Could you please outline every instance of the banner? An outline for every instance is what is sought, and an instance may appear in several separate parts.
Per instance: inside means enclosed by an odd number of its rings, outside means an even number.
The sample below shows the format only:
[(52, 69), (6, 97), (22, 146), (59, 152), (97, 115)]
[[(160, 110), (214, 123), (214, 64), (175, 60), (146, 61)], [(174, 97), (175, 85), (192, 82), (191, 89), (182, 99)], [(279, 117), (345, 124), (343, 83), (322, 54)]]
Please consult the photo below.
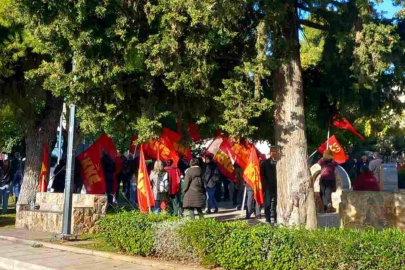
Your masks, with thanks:
[(138, 199), (138, 203), (140, 211), (144, 213), (149, 212), (150, 207), (154, 206), (155, 202), (152, 189), (146, 164), (144, 154), (143, 147), (141, 144), (140, 151), (140, 161), (138, 174), (137, 195)]
[(101, 155), (102, 151), (99, 147), (99, 144), (95, 143), (77, 157), (80, 163), (80, 174), (84, 184), (87, 194), (104, 194), (106, 191), (106, 187), (104, 174), (101, 162)]
[(49, 166), (48, 157), (48, 149), (46, 144), (43, 144), (44, 149), (43, 150), (43, 156), (42, 161), (43, 159), (41, 170), (39, 177), (39, 181), (38, 192), (47, 192), (47, 188), (48, 182), (47, 180), (49, 171), (48, 170)]
[(175, 165), (177, 165), (179, 160), (179, 157), (170, 139), (166, 134), (162, 133), (162, 135), (157, 139), (150, 141), (149, 141), (143, 145), (143, 149), (145, 157), (149, 158), (163, 161), (167, 162), (170, 158), (171, 159), (173, 160)]
[(172, 144), (174, 148), (178, 153), (184, 157), (189, 161), (192, 159), (191, 150), (189, 146), (186, 146), (179, 143), (181, 139), (182, 136), (178, 133), (171, 130), (165, 127), (163, 129), (163, 134), (165, 134)]
[(322, 154), (323, 154), (326, 149), (327, 149), (328, 142), (329, 140), (329, 148), (333, 153), (335, 162), (336, 162), (340, 164), (345, 163), (347, 160), (347, 156), (343, 148), (339, 143), (336, 138), (334, 134), (332, 137), (330, 137), (328, 141), (327, 141), (318, 148), (318, 152)]
[(214, 161), (217, 165), (221, 173), (229, 179), (235, 182), (237, 181), (235, 168), (234, 167), (234, 162), (227, 153), (226, 149), (222, 149), (222, 145), (224, 140), (221, 136), (218, 136), (214, 138), (214, 139), (203, 154), (202, 156), (204, 157), (208, 155), (212, 155)]
[(118, 185), (117, 176), (121, 171), (123, 167), (123, 165), (117, 149), (112, 139), (105, 133), (103, 133), (99, 139), (94, 143), (99, 150), (100, 150), (100, 157), (105, 150), (108, 154), (114, 161), (116, 169), (114, 174), (113, 185), (113, 193), (116, 193), (118, 190)]
[(189, 123), (188, 128), (187, 130), (189, 135), (195, 143), (196, 142), (197, 142), (201, 140), (201, 135), (198, 131), (197, 125), (195, 124), (190, 124)]
[(260, 166), (257, 154), (256, 149), (252, 144), (250, 147), (250, 151), (249, 160), (243, 174), (243, 177), (247, 184), (253, 189), (254, 197), (254, 198), (258, 205), (262, 205), (264, 203), (264, 199), (262, 187), (260, 168)]
[(347, 130), (351, 132), (356, 136), (360, 138), (360, 139), (364, 141), (365, 140), (363, 136), (359, 133), (357, 131), (345, 117), (344, 119), (344, 117), (340, 119), (339, 120), (337, 116), (334, 116), (333, 120), (333, 125), (338, 128)]
[[(247, 141), (243, 144), (239, 143), (235, 143), (229, 138), (225, 138), (224, 137), (222, 145), (221, 143), (221, 148), (232, 160), (240, 165), (242, 169), (246, 169), (247, 165), (249, 164), (250, 152), (250, 145)], [(256, 154), (256, 150), (255, 148), (255, 152)]]

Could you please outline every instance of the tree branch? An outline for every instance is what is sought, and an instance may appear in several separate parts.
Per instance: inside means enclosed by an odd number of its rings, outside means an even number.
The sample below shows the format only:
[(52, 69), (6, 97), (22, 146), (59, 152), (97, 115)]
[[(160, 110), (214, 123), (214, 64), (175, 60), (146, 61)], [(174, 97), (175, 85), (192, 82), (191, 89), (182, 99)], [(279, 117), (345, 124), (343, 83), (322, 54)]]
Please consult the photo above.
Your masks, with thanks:
[(323, 31), (327, 31), (328, 29), (328, 27), (327, 26), (312, 22), (313, 21), (303, 20), (298, 20), (299, 24), (307, 26), (313, 28)]

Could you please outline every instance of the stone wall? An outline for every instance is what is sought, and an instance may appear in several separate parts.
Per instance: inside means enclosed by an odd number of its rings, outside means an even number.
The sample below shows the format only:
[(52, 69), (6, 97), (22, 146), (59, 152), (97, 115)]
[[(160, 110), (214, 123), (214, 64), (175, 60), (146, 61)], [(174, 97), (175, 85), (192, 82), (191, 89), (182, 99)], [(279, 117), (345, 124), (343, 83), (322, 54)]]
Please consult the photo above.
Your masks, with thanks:
[[(64, 193), (37, 193), (36, 202), (39, 206), (39, 210), (30, 210), (26, 207), (20, 207), (16, 217), (16, 228), (25, 228), (31, 230), (41, 231), (55, 233), (62, 233), (62, 224), (64, 197)], [(77, 235), (84, 234), (90, 232), (95, 225), (95, 222), (105, 215), (107, 210), (107, 199), (106, 195), (91, 195), (73, 194), (72, 203), (72, 232)]]
[(377, 229), (390, 228), (398, 228), (405, 232), (405, 192), (401, 190), (398, 192), (394, 192), (350, 191), (343, 190), (342, 194), (339, 212), (340, 220), (340, 224), (342, 228), (361, 229), (373, 228)]

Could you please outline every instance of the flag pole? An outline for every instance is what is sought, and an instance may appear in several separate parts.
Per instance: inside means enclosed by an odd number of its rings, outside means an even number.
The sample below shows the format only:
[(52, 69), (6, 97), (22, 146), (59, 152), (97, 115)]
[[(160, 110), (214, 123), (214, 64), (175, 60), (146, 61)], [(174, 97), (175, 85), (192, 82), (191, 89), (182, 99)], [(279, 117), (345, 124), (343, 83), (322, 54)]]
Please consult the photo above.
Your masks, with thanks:
[(329, 145), (330, 131), (330, 126), (328, 126), (327, 141), (327, 149), (326, 147), (327, 151), (329, 149)]
[(247, 191), (247, 187), (245, 184), (245, 187), (243, 199), (241, 210), (241, 215), (240, 215), (242, 219), (243, 215), (244, 209), (246, 197)]
[(308, 158), (308, 160), (318, 152), (318, 150), (315, 150)]

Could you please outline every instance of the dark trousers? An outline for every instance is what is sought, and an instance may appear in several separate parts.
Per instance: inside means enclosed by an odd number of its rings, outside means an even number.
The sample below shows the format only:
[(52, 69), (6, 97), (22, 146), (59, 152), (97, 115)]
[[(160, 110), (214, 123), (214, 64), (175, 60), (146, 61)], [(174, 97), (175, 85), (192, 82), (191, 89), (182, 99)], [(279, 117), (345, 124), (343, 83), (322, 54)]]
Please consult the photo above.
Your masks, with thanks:
[(224, 179), (223, 181), (224, 191), (224, 201), (229, 201), (230, 199), (229, 181), (228, 179)]
[(233, 205), (235, 208), (238, 204), (238, 189), (234, 188), (233, 193), (232, 199), (233, 203)]
[(194, 210), (197, 210), (198, 214), (201, 220), (204, 216), (203, 213), (202, 208), (188, 208), (190, 217), (193, 221), (195, 218)]
[(255, 216), (258, 217), (261, 215), (261, 210), (259, 205), (255, 202), (254, 198), (254, 194), (252, 190), (247, 190), (247, 197), (246, 218), (248, 219), (250, 218), (253, 212), (253, 208), (255, 208)]
[(324, 207), (325, 210), (332, 201), (331, 198), (332, 193), (334, 189), (334, 180), (320, 180), (320, 193), (321, 197)]
[(114, 197), (113, 190), (113, 182), (109, 182), (111, 181), (107, 182), (106, 183), (106, 187), (108, 199), (108, 203), (110, 207), (111, 206), (113, 205), (113, 195)]
[(276, 219), (277, 215), (276, 213), (277, 199), (277, 195), (275, 190), (266, 189), (264, 192), (265, 198), (265, 211), (266, 221), (270, 223), (276, 223)]
[(176, 216), (182, 215), (182, 208), (181, 195), (179, 192), (178, 194), (172, 195), (170, 195), (171, 202), (173, 211), (173, 215)]
[(215, 185), (215, 193), (214, 195), (217, 202), (221, 202), (222, 192), (222, 184), (221, 182), (216, 184)]

